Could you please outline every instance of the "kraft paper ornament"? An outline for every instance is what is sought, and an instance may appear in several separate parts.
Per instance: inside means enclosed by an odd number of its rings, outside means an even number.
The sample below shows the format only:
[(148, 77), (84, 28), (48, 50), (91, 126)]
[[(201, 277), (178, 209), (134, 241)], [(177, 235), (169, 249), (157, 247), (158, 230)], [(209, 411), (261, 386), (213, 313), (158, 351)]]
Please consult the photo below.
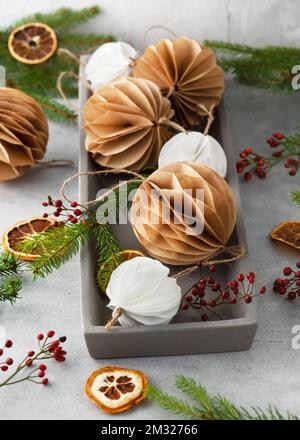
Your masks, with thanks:
[(176, 279), (169, 276), (169, 269), (160, 262), (147, 257), (138, 257), (124, 262), (113, 271), (106, 291), (107, 295), (110, 300), (108, 307), (114, 310), (113, 315), (113, 319), (107, 326), (109, 329), (117, 319), (122, 326), (148, 325), (167, 324), (177, 314), (181, 301), (181, 290), (177, 283)]
[(118, 41), (120, 42), (112, 42), (106, 43), (101, 46), (92, 54), (85, 67), (85, 74), (86, 78), (91, 84), (92, 89), (95, 91), (108, 82), (119, 80), (123, 77), (128, 77), (132, 69), (132, 65), (138, 54), (138, 52), (133, 47), (126, 43)]
[(86, 136), (85, 146), (88, 151), (92, 153), (93, 159), (100, 165), (107, 168), (124, 169), (135, 171), (157, 165), (160, 149), (173, 134), (169, 127), (171, 119), (174, 113), (169, 100), (162, 96), (159, 88), (152, 81), (136, 78), (130, 78), (105, 85), (94, 93), (87, 102), (84, 109), (84, 125)]
[(211, 168), (223, 177), (226, 177), (227, 167), (227, 161), (226, 156), (222, 147), (216, 139), (209, 135), (205, 135), (201, 132), (193, 132), (182, 133), (178, 133), (167, 142), (162, 148), (159, 158), (158, 164), (160, 168), (172, 163), (183, 161), (191, 161), (206, 165)]
[(149, 255), (165, 263), (173, 265), (190, 265), (199, 263), (213, 256), (225, 247), (233, 231), (236, 220), (236, 208), (234, 199), (229, 186), (224, 179), (211, 169), (204, 165), (188, 161), (168, 165), (154, 172), (140, 186), (135, 195), (132, 205), (131, 220), (134, 233)]
[(145, 78), (154, 82), (159, 86), (165, 96), (169, 98), (175, 111), (176, 120), (179, 124), (188, 128), (199, 124), (201, 116), (206, 116), (208, 111), (220, 101), (224, 88), (224, 74), (222, 70), (216, 63), (216, 59), (214, 53), (208, 48), (200, 45), (197, 41), (184, 37), (172, 40), (168, 39), (161, 39), (157, 44), (149, 46), (141, 57), (138, 58), (133, 69), (133, 76), (138, 77)]
[(5, 87), (0, 89), (0, 182), (14, 179), (26, 173), (33, 164), (38, 160), (42, 159), (45, 155), (48, 138), (48, 124), (46, 116), (38, 103), (31, 97), (19, 90)]

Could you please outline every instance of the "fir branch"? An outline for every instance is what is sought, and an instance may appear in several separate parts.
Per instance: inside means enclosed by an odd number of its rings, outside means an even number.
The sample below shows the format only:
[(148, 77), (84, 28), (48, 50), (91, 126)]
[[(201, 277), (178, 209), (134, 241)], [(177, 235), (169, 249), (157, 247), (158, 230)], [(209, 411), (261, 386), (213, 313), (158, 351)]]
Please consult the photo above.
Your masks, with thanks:
[(19, 247), (22, 252), (30, 254), (37, 249), (42, 249), (42, 254), (30, 264), (30, 271), (32, 272), (34, 280), (39, 277), (44, 278), (50, 274), (79, 252), (80, 246), (84, 246), (92, 237), (95, 229), (95, 225), (94, 221), (86, 221), (85, 223), (81, 222), (76, 224), (67, 224), (52, 228), (34, 236), (23, 240)]
[(178, 389), (184, 392), (197, 403), (197, 408), (188, 402), (160, 391), (151, 386), (148, 389), (148, 397), (156, 402), (161, 407), (170, 411), (179, 416), (190, 419), (213, 420), (298, 420), (297, 416), (289, 412), (283, 414), (275, 407), (269, 406), (265, 411), (258, 407), (252, 407), (248, 410), (243, 407), (238, 407), (221, 395), (214, 396), (210, 396), (204, 387), (193, 379), (181, 375), (177, 378), (176, 385)]
[(22, 261), (16, 258), (14, 254), (12, 252), (8, 251), (4, 251), (0, 256), (0, 276), (8, 276), (20, 273), (22, 265)]
[(293, 66), (298, 65), (300, 57), (300, 49), (296, 48), (275, 47), (255, 48), (249, 46), (208, 40), (204, 43), (215, 51), (220, 65), (224, 71), (234, 75), (237, 80), (244, 84), (266, 89), (276, 93), (280, 93), (291, 94), (297, 91), (292, 88), (291, 83), (294, 75), (291, 73)]
[(15, 275), (13, 276), (5, 276), (0, 285), (0, 302), (8, 301), (12, 304), (14, 304), (17, 299), (20, 298), (19, 293), (22, 288), (22, 281), (20, 277), (20, 276)]
[(291, 193), (292, 199), (292, 200), (296, 205), (300, 206), (300, 191), (294, 191)]
[(123, 261), (120, 247), (117, 239), (111, 231), (108, 224), (99, 225), (99, 223), (95, 230), (95, 234), (98, 252), (99, 253), (98, 262), (99, 264), (96, 278), (98, 284), (101, 289), (106, 289), (107, 285), (108, 285), (111, 274)]
[(33, 22), (39, 22), (48, 24), (51, 27), (58, 33), (60, 33), (67, 29), (74, 28), (74, 27), (85, 23), (98, 15), (101, 11), (98, 6), (94, 6), (88, 7), (78, 11), (73, 10), (69, 8), (61, 8), (53, 12), (48, 14), (40, 13), (36, 13), (30, 16), (28, 16), (20, 20), (6, 30), (6, 32), (9, 32), (18, 26), (28, 23)]
[(31, 92), (31, 96), (33, 97), (40, 103), (46, 114), (53, 122), (63, 122), (71, 124), (75, 122), (77, 118), (77, 114), (71, 109), (65, 105), (58, 102), (54, 99)]

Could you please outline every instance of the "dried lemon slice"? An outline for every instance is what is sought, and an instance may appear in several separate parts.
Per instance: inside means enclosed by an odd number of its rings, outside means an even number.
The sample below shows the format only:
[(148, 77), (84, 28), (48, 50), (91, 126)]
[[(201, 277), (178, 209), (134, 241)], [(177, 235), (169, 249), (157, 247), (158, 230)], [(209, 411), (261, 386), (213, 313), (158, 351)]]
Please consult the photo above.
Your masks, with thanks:
[(300, 249), (300, 221), (290, 220), (281, 223), (271, 231), (271, 238), (278, 241), (282, 242), (297, 249)]
[(55, 33), (51, 27), (43, 23), (29, 23), (18, 27), (12, 31), (9, 37), (8, 44), (9, 51), (13, 58), (25, 64), (39, 64), (44, 62), (50, 58), (53, 55), (57, 48), (57, 38)]
[(27, 221), (22, 221), (14, 225), (7, 230), (4, 234), (2, 238), (2, 245), (4, 250), (8, 250), (14, 253), (16, 257), (26, 261), (31, 261), (37, 258), (41, 254), (37, 251), (33, 254), (26, 254), (18, 251), (18, 247), (22, 240), (29, 237), (43, 232), (53, 225), (54, 221), (47, 218), (37, 217)]
[(84, 390), (89, 399), (97, 405), (102, 410), (110, 414), (120, 413), (127, 410), (141, 402), (146, 397), (148, 381), (145, 375), (141, 371), (109, 366), (97, 370), (93, 372), (86, 382)]

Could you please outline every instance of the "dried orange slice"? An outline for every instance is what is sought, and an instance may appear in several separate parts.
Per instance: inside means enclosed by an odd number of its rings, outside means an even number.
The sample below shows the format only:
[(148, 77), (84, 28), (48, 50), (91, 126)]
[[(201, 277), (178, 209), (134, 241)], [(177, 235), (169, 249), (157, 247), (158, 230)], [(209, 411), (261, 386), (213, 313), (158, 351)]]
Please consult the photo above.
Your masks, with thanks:
[(281, 223), (271, 231), (271, 238), (278, 241), (282, 242), (295, 248), (300, 250), (300, 221), (290, 220)]
[(14, 253), (16, 257), (26, 261), (31, 261), (35, 259), (39, 256), (39, 252), (40, 251), (36, 250), (35, 254), (26, 254), (18, 251), (18, 247), (23, 239), (43, 232), (53, 225), (54, 221), (47, 218), (37, 217), (27, 221), (23, 221), (16, 224), (7, 230), (4, 234), (2, 238), (2, 245), (4, 250), (8, 250)]
[(146, 377), (141, 371), (115, 367), (104, 367), (93, 372), (86, 382), (84, 390), (89, 399), (94, 403), (102, 410), (107, 413), (112, 414), (120, 413), (129, 409), (141, 402), (146, 397), (148, 381)]
[[(101, 293), (105, 293), (111, 274), (116, 268), (117, 266), (115, 260), (113, 261), (109, 260), (101, 264), (97, 272), (97, 282), (100, 289)], [(121, 259), (117, 259), (121, 261), (121, 262), (125, 261), (130, 260), (138, 256), (145, 256), (141, 251), (132, 249), (128, 249), (126, 250), (121, 251), (120, 255)]]
[(57, 38), (55, 33), (51, 27), (43, 23), (29, 23), (18, 27), (11, 32), (8, 42), (9, 53), (17, 60), (26, 64), (39, 64), (44, 62), (50, 58), (53, 55), (57, 48)]

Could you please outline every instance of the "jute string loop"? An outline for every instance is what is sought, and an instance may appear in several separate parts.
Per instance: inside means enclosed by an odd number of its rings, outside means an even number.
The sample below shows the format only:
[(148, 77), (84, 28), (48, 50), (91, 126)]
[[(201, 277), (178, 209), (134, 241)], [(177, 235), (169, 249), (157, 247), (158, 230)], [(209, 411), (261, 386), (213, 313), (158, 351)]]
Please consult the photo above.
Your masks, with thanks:
[(105, 324), (105, 329), (110, 330), (117, 322), (119, 318), (122, 314), (123, 312), (121, 308), (120, 307), (116, 307), (118, 308), (115, 308), (112, 315), (112, 319), (108, 321), (106, 325)]
[(150, 32), (157, 29), (164, 30), (170, 34), (172, 38), (176, 39), (177, 37), (176, 33), (171, 29), (163, 25), (154, 25), (147, 28), (143, 36), (143, 41), (144, 47), (147, 47), (148, 45), (147, 39), (149, 35)]
[[(212, 259), (207, 259), (183, 270), (172, 276), (177, 279), (189, 274), (202, 267), (206, 267), (219, 264), (228, 264), (233, 262), (245, 256), (246, 252), (244, 246), (240, 245), (231, 245), (233, 246), (224, 247), (210, 257)], [(221, 254), (225, 253), (229, 256), (227, 258), (219, 259), (215, 258), (219, 255), (223, 255)]]
[(60, 193), (63, 198), (70, 203), (73, 202), (65, 195), (65, 188), (67, 184), (73, 180), (78, 177), (85, 176), (92, 176), (104, 174), (125, 174), (133, 176), (135, 178), (124, 182), (117, 184), (113, 186), (106, 192), (100, 197), (93, 200), (82, 203), (82, 205), (87, 206), (101, 201), (107, 197), (111, 193), (122, 186), (130, 182), (134, 181), (138, 179), (142, 181), (145, 180), (145, 177), (133, 171), (129, 171), (124, 169), (109, 169), (107, 170), (90, 171), (77, 173), (73, 175), (64, 181), (61, 187)]
[(165, 117), (163, 117), (159, 119), (157, 123), (159, 125), (165, 125), (173, 128), (177, 131), (187, 133), (187, 130), (183, 127), (173, 121), (172, 121)]

